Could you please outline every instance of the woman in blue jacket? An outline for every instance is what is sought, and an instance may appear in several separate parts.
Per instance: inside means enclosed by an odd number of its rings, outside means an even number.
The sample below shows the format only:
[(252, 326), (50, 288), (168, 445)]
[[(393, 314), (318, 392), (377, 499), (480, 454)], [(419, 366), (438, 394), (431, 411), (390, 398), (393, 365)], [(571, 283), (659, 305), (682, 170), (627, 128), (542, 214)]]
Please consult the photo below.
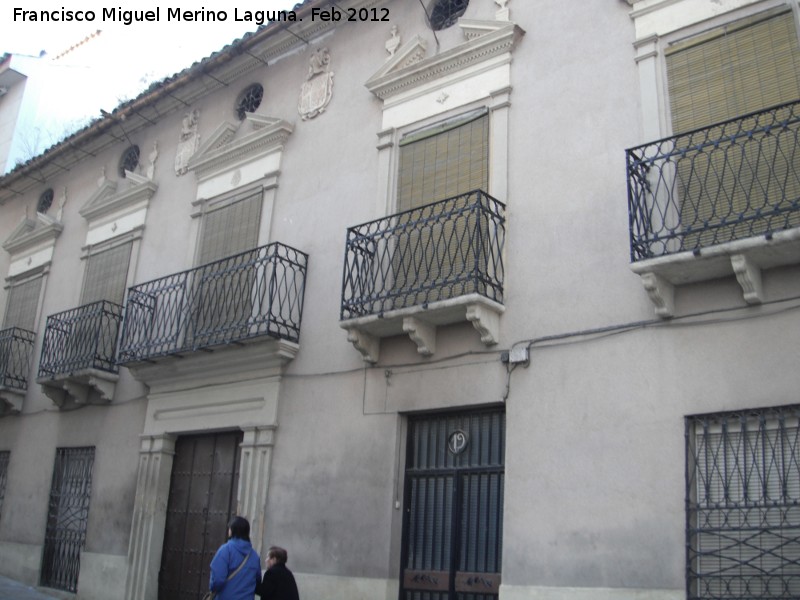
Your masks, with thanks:
[(211, 592), (216, 593), (215, 600), (253, 600), (260, 581), (261, 573), (260, 557), (252, 547), (249, 536), (250, 530), (249, 522), (245, 518), (236, 516), (229, 522), (228, 533), (229, 540), (219, 548), (210, 565), (211, 569), (209, 588)]

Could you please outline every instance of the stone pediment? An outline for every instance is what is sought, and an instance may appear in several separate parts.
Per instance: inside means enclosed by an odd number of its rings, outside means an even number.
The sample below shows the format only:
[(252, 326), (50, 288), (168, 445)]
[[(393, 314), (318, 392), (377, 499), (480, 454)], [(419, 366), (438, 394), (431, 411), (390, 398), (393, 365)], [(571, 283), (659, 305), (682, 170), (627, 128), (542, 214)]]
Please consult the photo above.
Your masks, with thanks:
[(89, 222), (105, 216), (123, 212), (127, 209), (144, 201), (149, 201), (159, 187), (155, 182), (141, 175), (126, 171), (127, 188), (119, 191), (115, 182), (104, 180), (99, 187), (79, 211), (82, 216)]
[(229, 122), (222, 123), (201, 146), (189, 162), (188, 169), (194, 171), (199, 179), (205, 179), (221, 172), (234, 170), (239, 166), (281, 149), (293, 130), (293, 125), (287, 121), (256, 113), (246, 113), (244, 123), (251, 125), (252, 131), (240, 137), (235, 134), (242, 128)]
[(510, 53), (516, 43), (525, 32), (513, 22), (466, 20), (462, 19), (458, 22), (467, 40), (455, 47), (430, 57), (425, 57), (425, 43), (418, 35), (398, 49), (393, 57), (382, 66), (365, 84), (370, 92), (384, 100), (444, 78)]
[(3, 244), (4, 249), (13, 256), (24, 252), (40, 244), (53, 245), (63, 229), (63, 224), (54, 218), (42, 213), (37, 213), (35, 219), (23, 218), (19, 224)]

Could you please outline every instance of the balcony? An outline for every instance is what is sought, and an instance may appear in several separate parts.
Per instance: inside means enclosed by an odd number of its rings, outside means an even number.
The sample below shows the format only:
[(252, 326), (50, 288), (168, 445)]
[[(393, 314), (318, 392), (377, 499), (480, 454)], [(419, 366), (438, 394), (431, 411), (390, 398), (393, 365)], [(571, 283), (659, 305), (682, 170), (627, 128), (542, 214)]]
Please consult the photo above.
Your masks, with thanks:
[(735, 274), (742, 288), (745, 301), (751, 304), (763, 302), (761, 270), (800, 262), (800, 101), (795, 101), (627, 150), (628, 201), (632, 270), (639, 274), (660, 316), (669, 317), (674, 315), (674, 286)]
[(505, 239), (505, 206), (484, 192), (478, 190), (349, 228), (347, 232), (340, 324), (348, 333), (348, 338), (361, 353), (366, 362), (378, 362), (381, 338), (406, 333), (416, 343), (419, 354), (430, 355), (435, 352), (437, 326), (466, 321), (472, 322), (486, 345), (498, 343), (499, 318), (503, 311), (503, 254)]
[[(125, 320), (120, 346), (119, 362), (132, 370), (135, 376), (149, 383), (166, 378), (189, 377), (215, 369), (222, 369), (229, 374), (234, 370), (281, 364), (294, 357), (298, 350), (308, 255), (283, 244), (274, 243), (192, 269), (131, 287), (128, 292)], [(247, 346), (251, 352), (229, 352)], [(189, 365), (184, 360), (194, 356)]]
[(20, 412), (27, 387), (27, 380), (30, 368), (30, 356), (33, 348), (35, 334), (30, 331), (15, 327), (0, 330), (0, 416)]
[(123, 307), (108, 301), (98, 301), (50, 316), (47, 320), (37, 379), (43, 390), (59, 407), (64, 408), (90, 403), (111, 402), (118, 377), (118, 368), (115, 360), (117, 343), (122, 317)]

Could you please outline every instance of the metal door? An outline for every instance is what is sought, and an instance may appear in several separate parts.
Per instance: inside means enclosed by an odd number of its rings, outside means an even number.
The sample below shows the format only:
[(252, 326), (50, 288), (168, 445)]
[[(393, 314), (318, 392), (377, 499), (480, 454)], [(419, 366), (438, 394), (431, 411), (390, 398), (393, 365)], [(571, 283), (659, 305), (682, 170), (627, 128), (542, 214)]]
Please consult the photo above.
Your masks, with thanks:
[(242, 432), (226, 432), (214, 434), (180, 437), (176, 442), (167, 513), (161, 568), (159, 575), (159, 600), (199, 600), (208, 589), (210, 562), (219, 546), (226, 541), (227, 525), (236, 508), (236, 495), (239, 471), (239, 446), (242, 440)]
[(405, 482), (405, 516), (402, 557), (401, 600), (494, 600), (498, 594), (501, 577), (505, 428), (505, 413), (501, 410), (485, 410), (466, 413), (413, 417), (409, 419)]

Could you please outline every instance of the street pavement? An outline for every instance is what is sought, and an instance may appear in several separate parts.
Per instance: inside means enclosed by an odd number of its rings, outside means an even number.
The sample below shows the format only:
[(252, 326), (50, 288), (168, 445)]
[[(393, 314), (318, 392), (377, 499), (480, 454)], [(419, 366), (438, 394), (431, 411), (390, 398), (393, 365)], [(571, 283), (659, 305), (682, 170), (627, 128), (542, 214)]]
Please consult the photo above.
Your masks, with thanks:
[(33, 588), (11, 579), (0, 575), (0, 600), (59, 600), (54, 596), (48, 595)]

